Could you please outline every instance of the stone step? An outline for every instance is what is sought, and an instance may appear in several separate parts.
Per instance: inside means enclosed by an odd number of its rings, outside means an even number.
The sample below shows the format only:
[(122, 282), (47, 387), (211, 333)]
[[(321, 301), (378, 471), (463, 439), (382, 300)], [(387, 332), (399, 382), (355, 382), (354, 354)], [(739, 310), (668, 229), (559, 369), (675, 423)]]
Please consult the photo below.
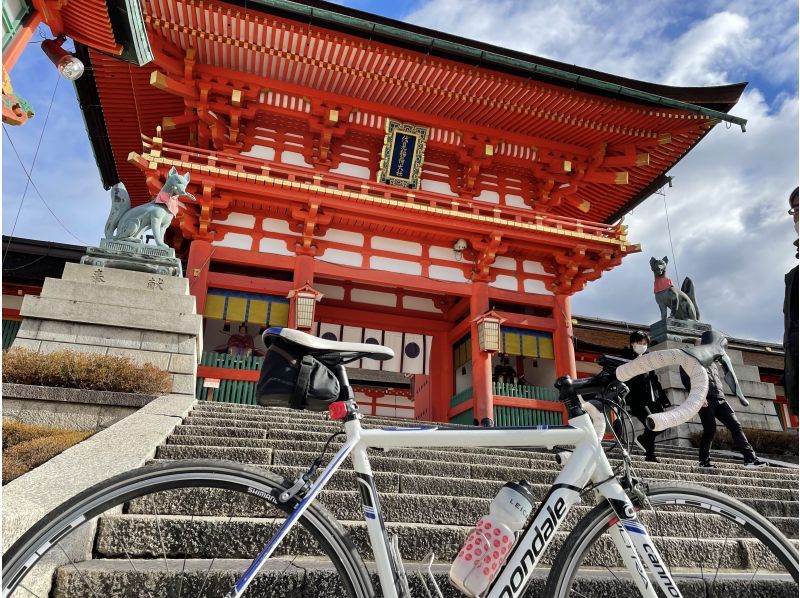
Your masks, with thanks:
[[(174, 436), (204, 436), (221, 438), (262, 439), (266, 438), (281, 439), (294, 439), (300, 437), (307, 440), (326, 441), (331, 434), (339, 429), (337, 426), (331, 426), (330, 430), (321, 431), (318, 426), (307, 424), (289, 425), (283, 421), (275, 425), (262, 428), (237, 427), (213, 425), (185, 424), (177, 427)], [(528, 456), (532, 453), (542, 455), (551, 455), (550, 451), (533, 448), (492, 448), (470, 447), (451, 448), (443, 447), (438, 450), (445, 450), (483, 454), (507, 455), (513, 457)], [(669, 447), (658, 448), (659, 459), (668, 459), (664, 463), (681, 463), (681, 460), (689, 461), (692, 465), (696, 465), (697, 455), (696, 449), (686, 449), (676, 450)], [(727, 463), (740, 465), (743, 460), (727, 457), (715, 457), (715, 462), (719, 464)], [(640, 455), (644, 453), (634, 444), (631, 448), (633, 455)], [(613, 447), (609, 444), (606, 451), (614, 451)], [(382, 426), (370, 426), (377, 429)], [(230, 445), (235, 441), (229, 440)], [(221, 444), (227, 443), (221, 440)], [(796, 471), (793, 475), (797, 477)]]
[[(420, 460), (407, 457), (382, 456), (378, 454), (370, 456), (370, 461), (375, 471), (387, 471), (442, 479), (447, 478), (458, 479), (458, 488), (464, 488), (463, 484), (483, 485), (485, 480), (500, 480), (527, 479), (532, 477), (534, 470), (531, 466), (509, 467), (500, 465), (462, 464), (442, 461)], [(228, 460), (259, 465), (274, 465), (309, 466), (319, 453), (294, 450), (278, 450), (262, 448), (213, 447), (180, 445), (161, 445), (157, 452), (157, 458), (170, 460), (207, 458)], [(683, 476), (676, 472), (676, 479), (687, 478), (691, 481), (702, 482), (706, 485), (737, 497), (762, 498), (772, 498), (778, 500), (797, 500), (798, 492), (795, 488), (780, 488), (770, 479), (760, 486), (750, 486), (739, 483), (739, 478)], [(349, 459), (342, 464), (344, 468), (351, 468)], [(556, 475), (556, 470), (552, 469), (552, 480)], [(324, 463), (331, 457), (325, 456)]]
[[(165, 553), (168, 559), (185, 554), (193, 558), (254, 558), (282, 524), (282, 519), (227, 517), (113, 515), (100, 518), (95, 543), (95, 554), (100, 558), (155, 558)], [(720, 569), (744, 569), (754, 553), (759, 555), (759, 568), (773, 571), (780, 566), (771, 555), (764, 555), (757, 549), (758, 543), (752, 539), (663, 537), (654, 536), (657, 545), (673, 567), (696, 568), (698, 562), (719, 563)], [(404, 559), (421, 560), (433, 550), (441, 563), (454, 560), (472, 526), (432, 525), (413, 523), (387, 522), (386, 527), (389, 534), (398, 534), (400, 550)], [(317, 542), (305, 529), (297, 527), (290, 532), (276, 550), (277, 557), (290, 555), (319, 556), (323, 553)], [(608, 536), (604, 536), (585, 562), (587, 566), (621, 566), (615, 547)], [(363, 558), (369, 559), (372, 554), (364, 522), (342, 521), (343, 526)], [(568, 533), (556, 531), (553, 543), (543, 554), (543, 565), (550, 566)]]
[[(130, 562), (104, 559), (98, 559), (61, 568), (57, 574), (58, 594), (72, 596), (87, 594), (84, 580), (91, 584), (95, 595), (102, 596), (120, 595), (122, 587), (129, 598), (151, 598), (155, 595), (162, 595), (165, 585), (176, 589), (180, 586), (184, 595), (195, 596), (205, 582), (204, 594), (208, 596), (222, 596), (228, 591), (230, 582), (249, 566), (250, 561), (229, 559), (205, 560), (134, 560)], [(311, 598), (340, 598), (344, 593), (330, 562), (312, 558), (298, 558), (293, 561), (289, 559), (269, 559), (248, 590), (247, 595), (260, 596), (276, 596), (275, 587), (285, 588), (287, 595), (301, 595)], [(747, 587), (756, 596), (795, 596), (797, 587), (793, 582), (761, 574), (757, 580), (750, 580), (749, 574), (733, 574), (722, 571), (717, 574), (715, 586)], [(601, 571), (580, 578), (584, 585), (583, 595), (587, 598), (607, 598), (613, 595), (627, 595), (633, 588), (632, 583), (617, 579), (618, 572)], [(676, 583), (685, 598), (707, 598), (703, 581), (694, 577), (682, 577), (676, 574)], [(449, 564), (433, 564), (432, 572), (445, 598), (461, 598), (461, 594), (450, 585), (448, 578)], [(427, 596), (416, 573), (425, 569), (419, 562), (405, 562), (412, 596)], [(542, 598), (549, 571), (545, 569), (537, 569), (524, 598)], [(374, 563), (366, 562), (376, 589), (378, 584)]]
[[(282, 512), (259, 499), (226, 490), (205, 488), (163, 492), (153, 496), (132, 500), (125, 511), (130, 514), (193, 515), (206, 517), (223, 516), (234, 513), (239, 517), (280, 517)], [(472, 526), (489, 511), (490, 499), (478, 498), (378, 492), (381, 510), (387, 522), (421, 523), (432, 525)], [(688, 530), (700, 537), (712, 537), (716, 534), (724, 534), (729, 524), (717, 517), (674, 510), (660, 512), (657, 517), (651, 512), (642, 510), (640, 517), (647, 529), (658, 529), (661, 535), (681, 537)], [(363, 518), (360, 495), (356, 490), (341, 490), (325, 489), (320, 496), (319, 501), (329, 509), (336, 519), (356, 521)], [(768, 517), (787, 537), (798, 538), (796, 517)], [(578, 505), (569, 512), (564, 524), (570, 530), (594, 505), (585, 505)], [(549, 488), (542, 485), (540, 496)]]
[[(552, 455), (547, 455), (541, 460), (529, 457), (498, 455), (486, 452), (482, 453), (460, 452), (457, 447), (451, 448), (421, 449), (393, 449), (385, 452), (375, 448), (370, 455), (394, 456), (402, 452), (412, 459), (424, 459), (465, 464), (479, 464), (520, 467), (528, 467), (554, 477), (559, 468)], [(295, 433), (294, 437), (278, 438), (271, 437), (263, 439), (185, 435), (174, 435), (167, 440), (167, 445), (225, 448), (246, 448), (284, 450), (297, 448), (308, 452), (321, 451), (326, 443), (314, 436), (315, 440), (307, 439), (305, 434), (299, 435)], [(665, 463), (652, 464), (636, 459), (636, 467), (641, 475), (655, 479), (687, 479), (701, 481), (709, 477), (716, 478), (729, 472), (723, 470), (716, 474), (705, 472), (716, 471), (686, 466), (670, 466)], [(736, 482), (744, 485), (763, 486), (768, 479), (770, 485), (786, 488), (796, 488), (798, 484), (796, 476), (789, 474), (774, 473), (784, 471), (767, 468), (760, 470), (745, 470), (748, 474), (735, 477)], [(334, 452), (342, 445), (342, 441), (332, 441), (329, 449)], [(612, 463), (616, 465), (618, 460), (612, 459)], [(525, 455), (520, 452), (516, 455)]]
[[(331, 434), (341, 428), (338, 423), (319, 419), (310, 422), (304, 419), (296, 419), (292, 417), (293, 413), (306, 413), (302, 412), (280, 411), (273, 413), (271, 409), (262, 409), (262, 412), (250, 413), (251, 409), (220, 412), (214, 409), (196, 409), (184, 420), (187, 425), (206, 425), (210, 427), (223, 427), (230, 426), (269, 430), (274, 427), (298, 431), (306, 431)], [(674, 456), (671, 452), (675, 447), (657, 450), (663, 464), (680, 464), (680, 460), (688, 460), (696, 465), (697, 453), (692, 449), (679, 450)], [(413, 427), (430, 423), (395, 419), (377, 420), (373, 418), (365, 418), (362, 424), (366, 428), (379, 428), (387, 426), (398, 427)], [(712, 451), (713, 461), (720, 467), (741, 465), (742, 459), (717, 454)], [(517, 450), (547, 454), (545, 449), (523, 448)], [(638, 447), (632, 444), (632, 452), (637, 455), (642, 453)], [(448, 427), (441, 424), (432, 423), (432, 427)], [(797, 470), (787, 470), (798, 476)], [(488, 450), (469, 448), (465, 450)], [(508, 451), (512, 449), (500, 449)]]
[[(442, 496), (427, 491), (432, 483), (436, 483), (436, 488), (442, 487), (437, 482), (438, 478), (427, 478), (423, 476), (406, 475), (390, 472), (375, 471), (374, 478), (379, 493), (407, 494), (417, 494), (427, 496)], [(793, 501), (784, 501), (767, 498), (739, 498), (746, 504), (754, 508), (760, 513), (768, 517), (787, 517), (796, 519), (798, 515), (798, 503)], [(353, 470), (340, 469), (327, 485), (328, 490), (351, 490), (358, 487)], [(454, 496), (458, 498), (471, 498), (488, 501), (494, 497), (506, 480), (485, 480), (477, 487), (484, 489), (476, 496)], [(266, 466), (253, 465), (282, 476), (288, 480), (293, 480), (307, 471), (307, 467), (274, 465)], [(545, 486), (534, 486), (534, 492), (540, 495)], [(154, 460), (150, 463), (162, 463), (166, 461)], [(446, 495), (452, 498), (453, 494)]]

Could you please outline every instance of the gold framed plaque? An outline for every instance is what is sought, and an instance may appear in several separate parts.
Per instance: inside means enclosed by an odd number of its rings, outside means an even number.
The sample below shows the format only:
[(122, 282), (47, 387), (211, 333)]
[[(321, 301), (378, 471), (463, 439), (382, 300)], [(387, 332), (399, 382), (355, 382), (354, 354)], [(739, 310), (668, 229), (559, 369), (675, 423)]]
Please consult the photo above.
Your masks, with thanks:
[(421, 170), (424, 159), (425, 146), (430, 128), (386, 119), (386, 134), (377, 181), (383, 183), (414, 189), (419, 187)]

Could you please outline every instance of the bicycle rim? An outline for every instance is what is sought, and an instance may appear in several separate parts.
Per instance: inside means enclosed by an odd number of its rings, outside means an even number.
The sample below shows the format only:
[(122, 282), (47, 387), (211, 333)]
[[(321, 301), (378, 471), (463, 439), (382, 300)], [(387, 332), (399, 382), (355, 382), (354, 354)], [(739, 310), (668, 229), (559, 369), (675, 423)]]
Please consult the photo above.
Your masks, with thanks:
[[(693, 486), (652, 484), (648, 496), (652, 509), (639, 509), (638, 517), (648, 531), (684, 598), (796, 597), (798, 593), (798, 553), (792, 542), (780, 531), (797, 534), (792, 517), (773, 517), (781, 529), (742, 502), (710, 489)], [(622, 563), (607, 531), (617, 521), (609, 505), (601, 503), (583, 518), (568, 537), (556, 558), (548, 580), (546, 596), (559, 598), (596, 597), (613, 595), (619, 598), (640, 596)]]
[[(21, 537), (3, 556), (3, 596), (115, 596), (224, 597), (297, 503), (277, 507), (275, 497), (290, 485), (281, 477), (256, 467), (218, 461), (192, 460), (145, 467), (116, 476), (85, 491), (58, 507)], [(374, 596), (368, 573), (350, 538), (325, 508), (315, 504), (308, 509), (243, 595), (273, 597), (306, 594), (305, 589), (324, 586), (337, 595), (364, 598)]]

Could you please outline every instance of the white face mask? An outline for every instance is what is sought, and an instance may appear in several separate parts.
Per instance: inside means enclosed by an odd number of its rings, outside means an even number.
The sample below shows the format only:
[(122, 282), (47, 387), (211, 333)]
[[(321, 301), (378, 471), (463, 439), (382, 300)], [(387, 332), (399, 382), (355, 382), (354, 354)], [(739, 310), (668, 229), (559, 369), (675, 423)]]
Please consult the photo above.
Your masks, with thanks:
[(637, 355), (641, 355), (645, 353), (649, 345), (645, 344), (633, 344), (632, 347), (634, 351)]

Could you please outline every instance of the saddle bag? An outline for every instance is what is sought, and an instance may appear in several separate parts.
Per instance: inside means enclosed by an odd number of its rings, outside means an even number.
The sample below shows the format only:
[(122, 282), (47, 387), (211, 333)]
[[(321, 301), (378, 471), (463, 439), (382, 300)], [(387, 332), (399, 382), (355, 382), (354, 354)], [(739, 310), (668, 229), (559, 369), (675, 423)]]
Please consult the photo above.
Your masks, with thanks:
[(256, 400), (260, 406), (278, 406), (315, 411), (326, 411), (329, 405), (340, 398), (341, 388), (340, 382), (329, 368), (311, 355), (306, 354), (296, 345), (287, 342), (280, 338), (275, 338), (270, 344), (262, 366), (256, 390)]

